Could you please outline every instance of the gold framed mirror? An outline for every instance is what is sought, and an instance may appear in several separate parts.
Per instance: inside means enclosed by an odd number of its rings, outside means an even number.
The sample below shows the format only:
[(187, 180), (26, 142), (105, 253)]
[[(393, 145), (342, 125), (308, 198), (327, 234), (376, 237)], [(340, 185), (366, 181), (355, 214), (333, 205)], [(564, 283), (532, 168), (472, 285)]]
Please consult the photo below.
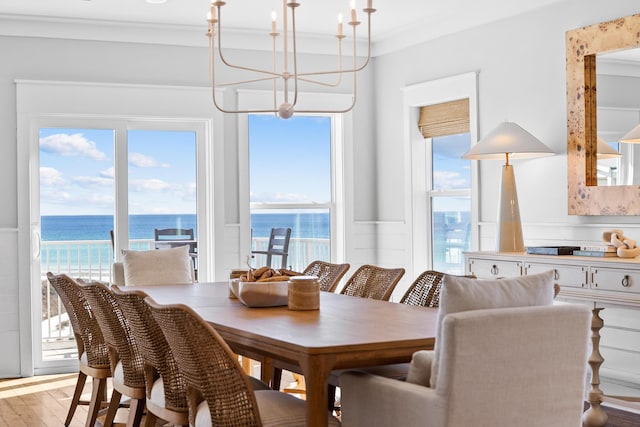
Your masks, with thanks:
[(610, 21), (571, 30), (566, 33), (567, 109), (567, 120), (568, 142), (567, 148), (568, 166), (568, 214), (573, 215), (640, 215), (640, 186), (630, 185), (607, 187), (597, 185), (597, 114), (596, 91), (596, 56), (607, 52), (640, 47), (640, 13)]

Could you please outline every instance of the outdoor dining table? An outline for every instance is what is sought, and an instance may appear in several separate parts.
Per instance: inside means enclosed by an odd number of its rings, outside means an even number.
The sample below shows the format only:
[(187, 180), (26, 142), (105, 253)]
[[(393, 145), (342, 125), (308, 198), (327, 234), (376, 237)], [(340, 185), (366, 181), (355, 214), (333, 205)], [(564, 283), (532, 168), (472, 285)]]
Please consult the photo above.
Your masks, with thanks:
[(268, 381), (271, 372), (270, 359), (276, 360), (298, 367), (306, 379), (307, 426), (326, 426), (328, 422), (328, 398), (327, 379), (333, 369), (358, 368), (375, 365), (408, 362), (415, 351), (423, 349), (432, 349), (435, 341), (437, 310), (357, 297), (321, 292), (319, 310), (299, 311), (289, 310), (287, 306), (255, 308), (246, 307), (239, 300), (229, 298), (228, 282), (217, 282), (162, 286), (146, 286), (134, 287), (145, 292), (160, 304), (184, 304), (192, 308), (218, 331), (235, 353), (263, 361), (262, 372), (263, 380)]

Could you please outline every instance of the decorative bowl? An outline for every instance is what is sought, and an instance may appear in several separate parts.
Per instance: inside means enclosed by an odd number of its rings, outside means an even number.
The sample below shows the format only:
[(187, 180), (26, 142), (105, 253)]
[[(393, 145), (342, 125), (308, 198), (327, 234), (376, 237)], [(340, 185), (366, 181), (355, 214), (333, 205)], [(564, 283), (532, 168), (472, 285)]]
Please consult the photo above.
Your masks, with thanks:
[(288, 305), (288, 281), (268, 282), (245, 282), (239, 281), (236, 295), (241, 302), (248, 307), (265, 307), (284, 306)]

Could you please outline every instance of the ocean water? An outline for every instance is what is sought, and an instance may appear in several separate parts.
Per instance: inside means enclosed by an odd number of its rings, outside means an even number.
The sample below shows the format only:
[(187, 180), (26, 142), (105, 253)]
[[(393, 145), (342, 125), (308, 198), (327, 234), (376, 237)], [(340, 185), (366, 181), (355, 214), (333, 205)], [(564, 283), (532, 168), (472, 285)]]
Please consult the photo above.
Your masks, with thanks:
[[(92, 240), (110, 240), (110, 232), (113, 228), (114, 220), (112, 215), (77, 215), (73, 216), (41, 216), (41, 233), (43, 241)], [(291, 227), (293, 238), (329, 238), (330, 226), (329, 213), (260, 213), (251, 215), (251, 224), (254, 237), (269, 237), (271, 228), (284, 227)], [(182, 214), (178, 215), (130, 215), (129, 228), (130, 239), (154, 239), (154, 228), (193, 228), (197, 237), (196, 214)]]

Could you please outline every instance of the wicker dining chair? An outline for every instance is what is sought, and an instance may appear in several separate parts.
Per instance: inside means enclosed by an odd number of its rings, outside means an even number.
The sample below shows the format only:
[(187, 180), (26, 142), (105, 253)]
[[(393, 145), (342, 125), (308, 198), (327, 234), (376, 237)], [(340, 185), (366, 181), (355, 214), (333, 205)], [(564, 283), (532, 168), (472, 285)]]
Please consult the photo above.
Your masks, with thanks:
[[(190, 308), (184, 305), (159, 305), (148, 296), (145, 301), (149, 304), (153, 315), (163, 331), (187, 384), (190, 425), (207, 426), (305, 426), (306, 405), (304, 401), (274, 390), (254, 390), (249, 380), (229, 347), (215, 329)], [(328, 425), (339, 426), (340, 422), (330, 415)]]
[(120, 404), (122, 395), (130, 398), (129, 409), (128, 427), (136, 427), (140, 425), (146, 401), (146, 394), (144, 370), (144, 363), (136, 342), (121, 307), (108, 287), (98, 282), (80, 283), (83, 292), (93, 309), (108, 346), (112, 372), (113, 372), (113, 391), (103, 427), (111, 427)]
[(138, 290), (124, 291), (114, 285), (111, 289), (115, 298), (127, 320), (145, 366), (146, 400), (147, 413), (145, 419), (145, 426), (152, 427), (159, 418), (173, 425), (185, 426), (189, 424), (186, 394), (186, 383), (178, 369), (177, 363), (162, 331), (152, 315), (149, 307), (144, 301), (148, 294)]
[(340, 293), (345, 295), (376, 299), (381, 300), (388, 301), (395, 287), (406, 271), (404, 268), (385, 268), (364, 264), (350, 277)]
[[(99, 325), (94, 314), (81, 289), (79, 284), (64, 274), (55, 275), (48, 271), (47, 278), (58, 294), (66, 310), (75, 338), (78, 351), (79, 367), (78, 377), (68, 413), (64, 425), (69, 426), (79, 404), (89, 405), (86, 426), (94, 426), (101, 407), (107, 403), (107, 380), (111, 375), (108, 349)], [(88, 376), (93, 378), (91, 398), (89, 402), (80, 400), (85, 383)]]
[(403, 296), (400, 301), (401, 304), (435, 308), (439, 306), (441, 284), (444, 273), (432, 270), (427, 270), (418, 276), (414, 282), (412, 283)]
[(303, 275), (314, 276), (318, 277), (318, 281), (321, 291), (334, 292), (339, 282), (351, 266), (347, 263), (343, 264), (335, 264), (319, 260), (314, 260), (302, 271)]

